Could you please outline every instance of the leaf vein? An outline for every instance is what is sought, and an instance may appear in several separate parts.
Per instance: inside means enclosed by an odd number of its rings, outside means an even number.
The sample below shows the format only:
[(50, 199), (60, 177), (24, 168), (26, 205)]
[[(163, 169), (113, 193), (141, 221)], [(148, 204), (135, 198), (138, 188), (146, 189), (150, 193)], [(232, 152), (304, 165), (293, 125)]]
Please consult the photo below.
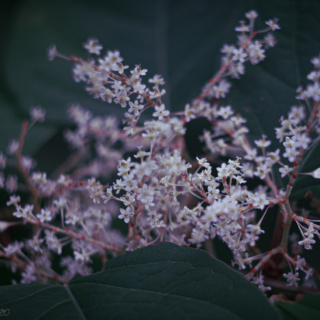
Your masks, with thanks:
[[(81, 283), (81, 285), (94, 285), (108, 287), (134, 291), (143, 292), (151, 294), (166, 296), (170, 296), (182, 299), (185, 299), (201, 303), (211, 305), (213, 305), (228, 311), (229, 312), (235, 315), (241, 319), (246, 320), (230, 310), (221, 306), (216, 304), (209, 301), (201, 300), (184, 296), (182, 296), (160, 292), (151, 291), (147, 290), (143, 290), (139, 289), (139, 290), (132, 288), (128, 288), (117, 286), (109, 285), (105, 284), (93, 283)], [(73, 285), (75, 284), (71, 284), (70, 286)]]
[(25, 299), (26, 298), (30, 297), (37, 294), (37, 293), (47, 290), (47, 289), (56, 288), (56, 286), (51, 286), (44, 288), (38, 291), (34, 292), (33, 293), (28, 295), (14, 300), (8, 301), (4, 303), (1, 303), (0, 306), (3, 305), (14, 302)]
[(75, 306), (81, 316), (81, 319), (86, 320), (86, 318), (83, 313), (83, 312), (78, 304), (78, 302), (76, 300), (69, 287), (68, 284), (65, 284), (64, 286), (67, 292)]

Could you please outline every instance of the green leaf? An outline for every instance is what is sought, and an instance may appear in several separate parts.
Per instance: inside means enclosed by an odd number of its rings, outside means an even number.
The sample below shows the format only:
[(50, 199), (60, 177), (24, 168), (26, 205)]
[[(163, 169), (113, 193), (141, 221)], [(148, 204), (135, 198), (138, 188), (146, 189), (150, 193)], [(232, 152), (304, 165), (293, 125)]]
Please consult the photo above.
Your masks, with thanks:
[(320, 295), (304, 294), (303, 298), (297, 302), (285, 302), (283, 301), (275, 302), (275, 306), (278, 307), (284, 320), (311, 320), (320, 319)]
[(278, 17), (281, 28), (274, 34), (278, 41), (275, 47), (266, 51), (266, 60), (254, 66), (247, 65), (246, 74), (238, 81), (234, 81), (234, 85), (227, 99), (228, 103), (235, 106), (240, 113), (249, 120), (250, 137), (254, 138), (264, 133), (273, 141), (272, 148), (276, 148), (278, 144), (275, 135), (274, 127), (280, 127), (279, 120), (281, 116), (286, 116), (291, 106), (301, 103), (295, 99), (297, 86), (306, 84), (306, 76), (312, 70), (313, 66), (310, 62), (311, 58), (319, 54), (320, 34), (316, 31), (320, 26), (320, 21), (316, 18), (320, 13), (320, 3), (316, 1), (257, 1), (252, 4), (260, 15), (256, 24), (260, 28), (266, 19), (273, 17)]
[[(68, 123), (65, 114), (67, 104), (79, 102), (97, 114), (114, 113), (120, 115), (123, 111), (119, 106), (111, 105), (92, 99), (85, 91), (82, 84), (74, 83), (71, 76), (71, 62), (59, 60), (52, 62), (46, 61), (46, 50), (49, 45), (55, 43), (60, 50), (68, 54), (87, 56), (81, 45), (89, 37), (98, 37), (106, 49), (119, 49), (127, 64), (132, 67), (136, 64), (140, 64), (149, 70), (148, 75), (159, 73), (165, 77), (167, 93), (165, 103), (172, 110), (181, 110), (185, 104), (197, 96), (205, 82), (218, 70), (220, 63), (220, 49), (224, 43), (234, 44), (237, 40), (234, 28), (248, 10), (256, 9), (260, 15), (256, 23), (258, 28), (265, 28), (264, 20), (276, 17), (280, 19), (281, 30), (276, 32), (277, 46), (267, 51), (267, 58), (261, 64), (254, 66), (247, 64), (246, 73), (240, 80), (234, 80), (229, 96), (223, 103), (229, 103), (248, 120), (251, 141), (264, 133), (273, 141), (273, 148), (277, 146), (274, 133), (274, 127), (279, 125), (279, 117), (287, 113), (291, 105), (298, 103), (294, 100), (296, 87), (304, 83), (306, 75), (311, 69), (310, 59), (319, 53), (320, 36), (319, 31), (319, 23), (320, 5), (318, 1), (291, 0), (245, 1), (232, 0), (220, 1), (218, 7), (215, 1), (159, 1), (122, 1), (92, 2), (81, 0), (73, 0), (66, 2), (62, 0), (28, 0), (17, 6), (12, 5), (15, 9), (10, 24), (3, 26), (7, 33), (6, 49), (3, 54), (4, 68), (4, 81), (18, 102), (16, 108), (20, 114), (15, 121), (21, 122), (23, 114), (25, 117), (30, 106), (41, 105), (48, 110), (48, 126), (57, 131), (57, 127)], [(34, 144), (39, 145), (47, 141), (47, 137), (37, 133)], [(0, 127), (0, 136), (5, 132)], [(6, 132), (5, 136), (10, 136), (11, 132)]]
[(0, 309), (10, 309), (11, 318), (16, 320), (41, 319), (137, 319), (141, 320), (146, 319), (197, 319), (260, 320), (279, 319), (277, 311), (269, 302), (259, 289), (248, 281), (240, 274), (234, 271), (223, 263), (210, 257), (206, 252), (197, 249), (185, 248), (169, 243), (162, 243), (157, 246), (149, 246), (108, 261), (103, 272), (89, 276), (76, 278), (66, 286), (32, 284), (0, 287)]
[[(290, 199), (299, 199), (305, 197), (310, 190), (312, 197), (317, 197), (320, 193), (320, 180), (308, 175), (299, 175), (296, 180), (293, 187), (291, 194)], [(306, 154), (302, 159), (299, 170), (299, 173), (310, 173), (319, 168), (320, 166), (319, 160), (320, 156), (320, 145), (318, 141), (310, 150), (308, 150)]]

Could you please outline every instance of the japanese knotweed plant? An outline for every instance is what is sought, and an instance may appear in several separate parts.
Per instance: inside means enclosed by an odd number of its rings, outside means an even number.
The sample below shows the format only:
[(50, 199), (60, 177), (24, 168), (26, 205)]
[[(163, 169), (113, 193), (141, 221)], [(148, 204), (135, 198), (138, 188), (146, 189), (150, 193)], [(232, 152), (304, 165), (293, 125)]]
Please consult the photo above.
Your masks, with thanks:
[[(21, 272), (22, 283), (40, 282), (45, 283), (57, 282), (66, 283), (76, 275), (88, 275), (92, 273), (91, 258), (98, 257), (104, 263), (109, 258), (164, 241), (184, 246), (203, 247), (211, 253), (212, 238), (218, 237), (226, 243), (233, 253), (232, 265), (237, 267), (263, 291), (270, 290), (263, 282), (263, 267), (276, 255), (282, 255), (287, 272), (283, 274), (289, 286), (297, 286), (302, 275), (307, 281), (315, 273), (300, 255), (302, 246), (309, 251), (319, 235), (320, 225), (300, 208), (293, 209), (288, 199), (298, 174), (301, 157), (319, 140), (320, 57), (312, 58), (314, 69), (307, 77), (311, 82), (307, 87), (297, 89), (297, 106), (292, 106), (290, 112), (280, 119), (280, 127), (275, 128), (275, 135), (285, 148), (274, 150), (265, 135), (251, 144), (245, 135), (250, 131), (245, 125), (246, 119), (235, 113), (230, 105), (221, 105), (221, 99), (225, 98), (231, 87), (230, 78), (239, 79), (245, 72), (245, 64), (257, 64), (265, 59), (266, 50), (277, 44), (272, 32), (280, 29), (277, 19), (268, 20), (264, 30), (255, 30), (254, 23), (258, 15), (254, 10), (246, 13), (247, 22), (242, 21), (235, 29), (239, 34), (237, 45), (223, 45), (220, 70), (204, 85), (201, 93), (180, 112), (170, 113), (162, 101), (165, 80), (158, 74), (144, 82), (147, 70), (138, 65), (131, 69), (125, 65), (119, 51), (109, 51), (101, 57), (102, 46), (97, 39), (89, 39), (83, 46), (89, 53), (89, 59), (61, 54), (54, 46), (49, 49), (49, 60), (59, 57), (74, 62), (73, 75), (75, 82), (85, 82), (85, 88), (94, 98), (119, 105), (126, 110), (121, 125), (115, 116), (97, 116), (77, 105), (72, 105), (67, 113), (76, 124), (76, 129), (67, 131), (65, 137), (75, 151), (73, 163), (55, 179), (49, 179), (45, 172), (34, 171), (35, 160), (22, 154), (25, 135), (35, 123), (45, 121), (45, 111), (37, 107), (31, 109), (31, 121), (24, 120), (19, 140), (11, 141), (7, 151), (9, 163), (15, 162), (26, 183), (19, 186), (16, 176), (0, 176), (0, 185), (12, 194), (6, 205), (15, 207), (13, 214), (18, 222), (0, 221), (2, 231), (20, 222), (33, 225), (33, 234), (30, 239), (0, 247), (0, 257), (15, 271)], [(206, 145), (208, 157), (189, 163), (184, 155), (186, 123), (198, 117), (206, 117), (212, 124), (212, 130), (205, 130), (201, 138)], [(268, 252), (261, 252), (256, 243), (263, 231), (263, 221), (268, 218), (268, 208), (278, 206), (283, 218), (281, 242)], [(288, 239), (292, 222), (298, 226), (301, 235), (292, 238), (292, 250), (288, 252)], [(283, 177), (289, 176), (289, 181), (284, 189), (278, 187), (273, 174), (277, 169)], [(14, 193), (27, 186), (31, 202), (22, 204), (19, 196)], [(246, 178), (258, 177), (262, 183), (252, 191), (246, 185)], [(128, 225), (126, 236), (112, 226), (118, 218)], [(63, 272), (58, 274), (52, 265), (53, 253), (61, 257), (60, 262)], [(212, 161), (221, 155), (230, 159), (227, 163), (223, 163), (213, 171)], [(320, 168), (307, 174), (320, 179)], [(1, 153), (0, 165), (4, 170), (7, 158)], [(72, 248), (70, 256), (63, 254), (65, 247)], [(148, 108), (153, 112), (140, 117)], [(94, 148), (95, 158), (88, 156)], [(143, 119), (152, 114), (152, 118), (144, 122)]]

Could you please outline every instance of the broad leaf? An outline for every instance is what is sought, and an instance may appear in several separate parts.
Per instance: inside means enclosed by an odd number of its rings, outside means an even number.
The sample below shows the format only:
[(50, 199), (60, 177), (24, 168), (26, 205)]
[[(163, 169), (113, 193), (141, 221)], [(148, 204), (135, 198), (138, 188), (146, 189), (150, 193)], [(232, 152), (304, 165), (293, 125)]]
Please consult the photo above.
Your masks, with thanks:
[(293, 302), (285, 302), (283, 301), (274, 303), (278, 307), (284, 320), (311, 320), (320, 319), (320, 295), (305, 294), (302, 299), (295, 303)]
[(262, 320), (279, 319), (278, 313), (258, 288), (249, 282), (240, 274), (234, 271), (223, 263), (211, 257), (205, 252), (200, 250), (180, 247), (171, 243), (162, 243), (157, 246), (150, 246), (124, 255), (107, 262), (104, 272), (89, 276), (76, 278), (66, 286), (32, 284), (0, 287), (0, 309), (10, 309), (12, 319), (89, 319), (175, 319), (216, 319), (233, 319)]
[[(290, 198), (295, 199), (304, 198), (310, 190), (312, 197), (317, 197), (320, 193), (320, 180), (316, 179), (309, 175), (299, 175), (293, 187)], [(308, 151), (304, 157), (301, 162), (299, 173), (310, 173), (320, 167), (320, 161), (319, 163), (320, 155), (320, 146), (319, 141)]]

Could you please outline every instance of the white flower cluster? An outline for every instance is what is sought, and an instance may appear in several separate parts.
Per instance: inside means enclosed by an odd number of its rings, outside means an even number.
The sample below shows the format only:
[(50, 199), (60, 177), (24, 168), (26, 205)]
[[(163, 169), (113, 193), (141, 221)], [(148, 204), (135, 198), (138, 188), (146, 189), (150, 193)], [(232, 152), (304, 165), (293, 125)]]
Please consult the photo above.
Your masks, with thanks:
[[(185, 113), (186, 121), (189, 121), (197, 116), (206, 116), (210, 121), (218, 115), (219, 115), (225, 119), (230, 115), (230, 106), (224, 107), (221, 106), (218, 113), (215, 105), (212, 109), (212, 107), (203, 100), (206, 98), (217, 99), (225, 98), (230, 89), (231, 85), (225, 78), (229, 77), (239, 79), (245, 72), (245, 62), (249, 61), (253, 64), (256, 64), (265, 59), (265, 50), (276, 45), (276, 41), (272, 33), (267, 31), (274, 31), (281, 28), (277, 23), (277, 19), (265, 21), (268, 26), (265, 30), (254, 31), (254, 24), (255, 20), (258, 16), (257, 12), (252, 10), (246, 14), (249, 23), (247, 26), (244, 21), (240, 21), (241, 25), (235, 28), (236, 31), (241, 33), (238, 37), (238, 41), (237, 46), (225, 44), (221, 50), (223, 54), (221, 67), (217, 74), (205, 85), (200, 96), (193, 101), (192, 105), (187, 104), (185, 108)], [(256, 34), (264, 33), (268, 32), (264, 38), (259, 40), (255, 38)], [(236, 124), (240, 126), (241, 122)]]
[[(76, 129), (65, 132), (66, 139), (76, 151), (57, 177), (48, 178), (46, 173), (33, 171), (36, 164), (33, 158), (21, 155), (25, 135), (34, 123), (44, 121), (45, 111), (38, 107), (31, 109), (31, 123), (24, 126), (19, 140), (12, 141), (7, 150), (8, 155), (14, 156), (17, 166), (25, 180), (21, 187), (30, 190), (30, 203), (22, 203), (19, 196), (11, 195), (7, 205), (14, 207), (13, 216), (37, 227), (32, 239), (14, 243), (0, 249), (0, 257), (10, 260), (13, 270), (22, 269), (22, 283), (59, 281), (66, 282), (77, 274), (84, 275), (91, 273), (91, 258), (96, 255), (105, 263), (107, 254), (115, 256), (131, 250), (162, 241), (169, 241), (180, 245), (200, 247), (217, 236), (228, 245), (240, 270), (251, 268), (254, 260), (260, 261), (247, 275), (248, 280), (261, 273), (254, 281), (263, 291), (270, 290), (263, 283), (262, 266), (274, 255), (281, 252), (290, 266), (306, 273), (307, 279), (313, 271), (300, 256), (290, 257), (287, 253), (287, 241), (291, 221), (296, 221), (304, 238), (298, 244), (309, 250), (320, 227), (311, 220), (293, 213), (288, 199), (297, 175), (301, 158), (316, 139), (310, 132), (319, 133), (319, 100), (320, 58), (311, 59), (316, 69), (307, 76), (314, 83), (305, 89), (299, 88), (297, 98), (305, 104), (292, 107), (287, 118), (280, 118), (281, 127), (276, 129), (276, 136), (286, 149), (270, 151), (271, 141), (264, 135), (251, 146), (245, 136), (250, 130), (244, 125), (247, 120), (235, 114), (231, 106), (219, 104), (230, 90), (231, 84), (225, 78), (239, 78), (245, 71), (244, 63), (249, 61), (254, 65), (265, 59), (265, 50), (277, 43), (270, 32), (280, 28), (276, 19), (266, 21), (267, 29), (254, 31), (254, 22), (258, 15), (254, 10), (246, 14), (249, 23), (242, 22), (234, 29), (240, 33), (237, 45), (224, 45), (221, 51), (223, 55), (220, 70), (204, 87), (199, 97), (173, 116), (160, 100), (166, 91), (160, 88), (165, 82), (159, 74), (148, 80), (152, 89), (143, 84), (142, 78), (148, 72), (139, 65), (132, 69), (128, 76), (119, 51), (108, 51), (105, 56), (96, 60), (91, 57), (86, 61), (80, 58), (61, 55), (54, 46), (49, 51), (49, 60), (58, 57), (74, 61), (73, 75), (76, 82), (85, 81), (87, 90), (95, 98), (127, 108), (123, 130), (114, 116), (97, 117), (77, 104), (69, 107), (69, 116), (76, 124)], [(214, 124), (212, 131), (204, 131), (202, 138), (210, 154), (207, 158), (198, 159), (193, 163), (188, 163), (184, 155), (185, 123), (199, 116), (205, 117)], [(283, 238), (279, 246), (266, 253), (260, 253), (256, 243), (265, 231), (261, 227), (269, 208), (278, 204), (284, 217)], [(0, 187), (14, 194), (19, 188), (17, 177), (0, 173)], [(283, 177), (290, 176), (286, 190), (278, 190), (272, 173), (276, 166)], [(97, 39), (89, 39), (84, 45), (89, 54), (99, 56), (102, 48)], [(50, 261), (52, 253), (62, 256), (60, 263), (64, 271), (60, 276), (54, 270)], [(210, 160), (212, 155), (235, 156), (226, 163), (213, 167)], [(138, 126), (141, 113), (154, 107), (153, 118)], [(262, 184), (253, 190), (249, 190), (245, 179), (259, 177)], [(111, 226), (119, 218), (128, 229), (125, 236)], [(297, 285), (298, 273), (290, 272), (284, 275), (290, 285)], [(4, 169), (10, 160), (0, 152), (0, 168)], [(0, 232), (10, 228), (14, 223), (0, 221)], [(64, 257), (63, 252), (66, 247), (72, 248), (73, 256)], [(316, 170), (309, 175), (319, 179), (320, 173)], [(263, 39), (255, 39), (256, 35), (268, 32)], [(308, 121), (306, 106), (310, 109)], [(231, 141), (221, 138), (227, 135)], [(257, 220), (257, 212), (263, 213)]]
[[(148, 70), (142, 68), (138, 65), (130, 71), (131, 75), (127, 77), (125, 70), (129, 67), (122, 64), (123, 59), (120, 55), (119, 51), (108, 51), (106, 55), (96, 61), (92, 57), (87, 61), (80, 59), (75, 59), (77, 62), (73, 69), (73, 75), (76, 82), (84, 81), (88, 85), (86, 89), (94, 98), (101, 99), (106, 102), (119, 104), (123, 108), (130, 106), (126, 115), (126, 121), (129, 126), (125, 128), (128, 136), (134, 135), (136, 124), (142, 112), (151, 106), (155, 108), (153, 116), (161, 120), (168, 116), (170, 112), (165, 109), (165, 105), (161, 101), (161, 96), (165, 95), (165, 90), (159, 87), (165, 83), (159, 74), (148, 80), (153, 86), (152, 90), (142, 83), (142, 77), (145, 76)], [(90, 54), (100, 55), (102, 47), (96, 39), (89, 39), (84, 45)], [(130, 101), (132, 94), (136, 94), (136, 99), (134, 102)]]

